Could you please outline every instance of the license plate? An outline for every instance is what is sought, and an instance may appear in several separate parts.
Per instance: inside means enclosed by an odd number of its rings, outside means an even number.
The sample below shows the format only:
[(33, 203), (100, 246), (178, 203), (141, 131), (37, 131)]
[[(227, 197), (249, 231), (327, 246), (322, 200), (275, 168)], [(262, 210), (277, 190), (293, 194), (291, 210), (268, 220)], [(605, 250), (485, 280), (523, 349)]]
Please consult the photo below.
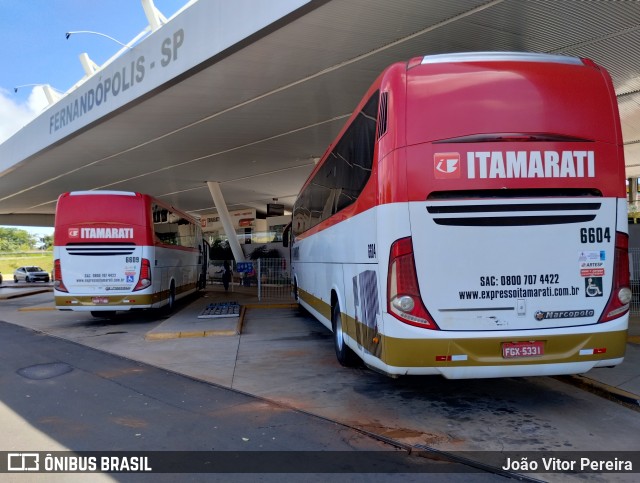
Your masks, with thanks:
[(502, 354), (504, 359), (511, 358), (534, 357), (544, 355), (544, 341), (526, 341), (524, 342), (506, 342), (502, 344)]
[(108, 304), (109, 302), (108, 298), (106, 297), (93, 297), (92, 299), (92, 303), (95, 304)]

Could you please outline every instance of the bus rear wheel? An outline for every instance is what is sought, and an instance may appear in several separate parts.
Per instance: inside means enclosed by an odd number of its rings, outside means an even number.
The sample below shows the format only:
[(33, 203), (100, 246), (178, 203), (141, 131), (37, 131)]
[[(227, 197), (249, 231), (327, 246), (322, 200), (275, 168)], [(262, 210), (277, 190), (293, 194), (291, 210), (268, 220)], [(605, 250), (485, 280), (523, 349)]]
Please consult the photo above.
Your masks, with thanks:
[(296, 303), (299, 303), (299, 297), (298, 288), (297, 279), (294, 278), (293, 283), (293, 296)]
[(344, 338), (344, 334), (341, 314), (339, 304), (336, 302), (333, 307), (332, 312), (332, 324), (334, 345), (337, 358), (340, 364), (346, 367), (353, 367), (359, 364), (359, 358), (351, 348), (346, 345)]
[(175, 304), (176, 297), (176, 293), (175, 286), (174, 282), (172, 280), (169, 291), (169, 296), (167, 302), (168, 303), (164, 306), (164, 310), (166, 314), (170, 314), (173, 312)]

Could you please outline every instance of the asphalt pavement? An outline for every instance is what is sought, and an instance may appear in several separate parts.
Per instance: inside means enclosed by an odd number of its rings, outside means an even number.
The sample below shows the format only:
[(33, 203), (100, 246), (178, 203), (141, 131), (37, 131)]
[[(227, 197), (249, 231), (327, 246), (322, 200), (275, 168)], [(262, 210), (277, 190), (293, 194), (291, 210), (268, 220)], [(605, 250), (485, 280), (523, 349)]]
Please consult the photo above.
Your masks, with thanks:
[[(148, 457), (148, 468), (154, 471), (153, 481), (177, 481), (161, 475), (169, 473), (190, 473), (178, 479), (182, 481), (229, 481), (231, 474), (246, 475), (245, 481), (255, 481), (253, 474), (261, 474), (260, 481), (281, 481), (282, 475), (268, 476), (277, 473), (305, 473), (304, 481), (327, 481), (323, 473), (345, 473), (340, 481), (368, 481), (370, 473), (403, 474), (403, 481), (421, 481), (426, 473), (440, 473), (439, 481), (465, 481), (464, 474), (472, 473), (483, 481), (497, 481), (497, 476), (457, 462), (420, 457), (379, 441), (351, 428), (255, 397), (111, 354), (5, 322), (0, 322), (0, 337), (2, 352), (0, 359), (0, 422), (4, 428), (0, 435), (0, 450), (11, 452), (48, 452), (58, 457), (60, 451), (70, 451), (82, 457), (132, 453)], [(5, 474), (4, 481), (32, 481), (37, 475)], [(0, 461), (0, 472), (6, 472), (5, 461)], [(55, 475), (47, 475), (46, 481), (56, 481)], [(112, 474), (116, 481), (124, 477)], [(193, 474), (203, 474), (198, 480)], [(382, 475), (382, 481), (392, 481)]]
[[(278, 446), (278, 451), (304, 450), (306, 438), (292, 432), (298, 425), (301, 432), (324, 432), (302, 418), (297, 424), (269, 421), (269, 413), (291, 413), (321, 420), (359, 438), (369, 435), (375, 440), (389, 442), (393, 448), (447, 452), (468, 451), (599, 451), (602, 447), (601, 435), (614, 431), (615, 438), (606, 438), (609, 452), (636, 449), (638, 424), (633, 411), (601, 400), (601, 396), (638, 408), (640, 389), (638, 340), (640, 319), (632, 317), (625, 361), (615, 368), (600, 368), (578, 376), (451, 381), (438, 377), (408, 377), (392, 380), (363, 367), (351, 369), (340, 367), (335, 358), (330, 332), (307, 314), (300, 313), (290, 301), (259, 302), (254, 295), (243, 291), (225, 292), (218, 286), (209, 286), (201, 296), (179, 302), (173, 315), (163, 318), (152, 312), (120, 315), (112, 320), (94, 319), (86, 313), (56, 311), (49, 294), (33, 293), (44, 286), (0, 288), (0, 319), (27, 330), (42, 345), (31, 347), (0, 335), (0, 342), (24, 348), (15, 365), (6, 368), (8, 387), (22, 387), (17, 370), (58, 361), (74, 369), (66, 374), (62, 365), (41, 368), (62, 371), (45, 384), (76, 377), (75, 371), (101, 378), (97, 383), (114, 383), (119, 397), (113, 400), (84, 390), (89, 381), (67, 386), (64, 397), (80, 395), (84, 400), (68, 406), (80, 411), (93, 401), (132, 414), (116, 423), (104, 414), (90, 415), (106, 428), (129, 425), (133, 438), (116, 428), (112, 436), (99, 434), (96, 447), (128, 448), (128, 441), (133, 447), (154, 450), (161, 441), (175, 449), (169, 438), (195, 433), (194, 447), (203, 448), (207, 418), (197, 422), (197, 416), (208, 409), (193, 410), (191, 403), (207, 408), (200, 395), (207, 388), (212, 388), (208, 398), (225, 404), (217, 389), (248, 398), (252, 403), (229, 403), (232, 407), (244, 408), (248, 424), (218, 440), (213, 437), (210, 448), (254, 449), (254, 444), (266, 442), (255, 431), (263, 427), (253, 414), (267, 408), (266, 428), (283, 426), (291, 435), (275, 439), (281, 442), (290, 438), (289, 445)], [(192, 420), (166, 413), (164, 430), (154, 427), (146, 434), (143, 410), (136, 405), (158, 400), (194, 414)], [(69, 343), (60, 354), (47, 352), (45, 340)], [(96, 352), (110, 358), (92, 370), (83, 359), (91, 359)], [(45, 399), (54, 409), (62, 405), (63, 395)], [(20, 400), (6, 394), (12, 410), (20, 412)], [(40, 415), (26, 418), (30, 421), (56, 421), (53, 416)], [(211, 414), (226, 421), (226, 410), (213, 408)], [(74, 449), (83, 448), (81, 438), (67, 440)], [(567, 382), (588, 388), (589, 392), (567, 387)], [(322, 442), (311, 437), (308, 448), (314, 448)], [(60, 429), (71, 415), (62, 413)], [(84, 356), (66, 356), (65, 351), (72, 355), (81, 350)], [(218, 307), (226, 305), (228, 313), (220, 313)], [(173, 375), (161, 378), (155, 371)], [(131, 389), (130, 394), (118, 392), (123, 388)], [(0, 329), (13, 332), (6, 323)], [(158, 411), (158, 428), (163, 419)], [(148, 441), (139, 438), (149, 433)]]

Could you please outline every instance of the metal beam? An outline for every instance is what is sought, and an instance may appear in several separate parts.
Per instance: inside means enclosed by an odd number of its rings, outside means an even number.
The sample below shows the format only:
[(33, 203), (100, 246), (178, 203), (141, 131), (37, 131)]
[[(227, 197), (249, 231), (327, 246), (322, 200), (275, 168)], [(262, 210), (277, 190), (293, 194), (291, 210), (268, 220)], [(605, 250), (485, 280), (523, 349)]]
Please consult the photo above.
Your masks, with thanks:
[(79, 56), (80, 62), (87, 76), (90, 76), (100, 69), (98, 65), (90, 59), (87, 53), (81, 53)]
[(230, 247), (234, 256), (236, 262), (241, 262), (245, 260), (244, 254), (238, 241), (232, 221), (218, 183), (209, 181), (207, 184), (216, 208), (229, 242)]
[(142, 0), (142, 6), (152, 31), (154, 32), (167, 22), (167, 20), (157, 8), (154, 4), (152, 0)]
[(0, 214), (0, 225), (23, 226), (32, 226), (53, 227), (55, 218), (53, 214)]

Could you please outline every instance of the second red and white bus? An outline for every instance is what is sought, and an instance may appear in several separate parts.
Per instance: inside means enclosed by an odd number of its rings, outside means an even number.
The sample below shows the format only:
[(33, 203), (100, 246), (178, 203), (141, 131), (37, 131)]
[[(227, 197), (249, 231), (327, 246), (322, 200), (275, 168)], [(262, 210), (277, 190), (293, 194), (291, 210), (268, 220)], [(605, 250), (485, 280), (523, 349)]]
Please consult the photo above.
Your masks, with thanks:
[(200, 224), (192, 217), (146, 194), (116, 191), (78, 191), (63, 194), (59, 197), (56, 210), (54, 240), (54, 292), (56, 308), (60, 310), (88, 311), (97, 316), (109, 316), (117, 311), (164, 307), (170, 310), (178, 299), (203, 288), (206, 282), (207, 244), (203, 239)]
[(621, 131), (615, 93), (607, 71), (590, 60), (553, 55), (522, 53), (472, 53), (429, 56), (395, 64), (383, 70), (309, 177), (295, 203), (293, 216), (292, 273), (298, 302), (333, 331), (338, 360), (347, 366), (361, 359), (370, 367), (392, 376), (406, 374), (440, 374), (448, 378), (469, 378), (583, 373), (595, 367), (618, 365), (624, 358), (630, 301), (625, 176)]

